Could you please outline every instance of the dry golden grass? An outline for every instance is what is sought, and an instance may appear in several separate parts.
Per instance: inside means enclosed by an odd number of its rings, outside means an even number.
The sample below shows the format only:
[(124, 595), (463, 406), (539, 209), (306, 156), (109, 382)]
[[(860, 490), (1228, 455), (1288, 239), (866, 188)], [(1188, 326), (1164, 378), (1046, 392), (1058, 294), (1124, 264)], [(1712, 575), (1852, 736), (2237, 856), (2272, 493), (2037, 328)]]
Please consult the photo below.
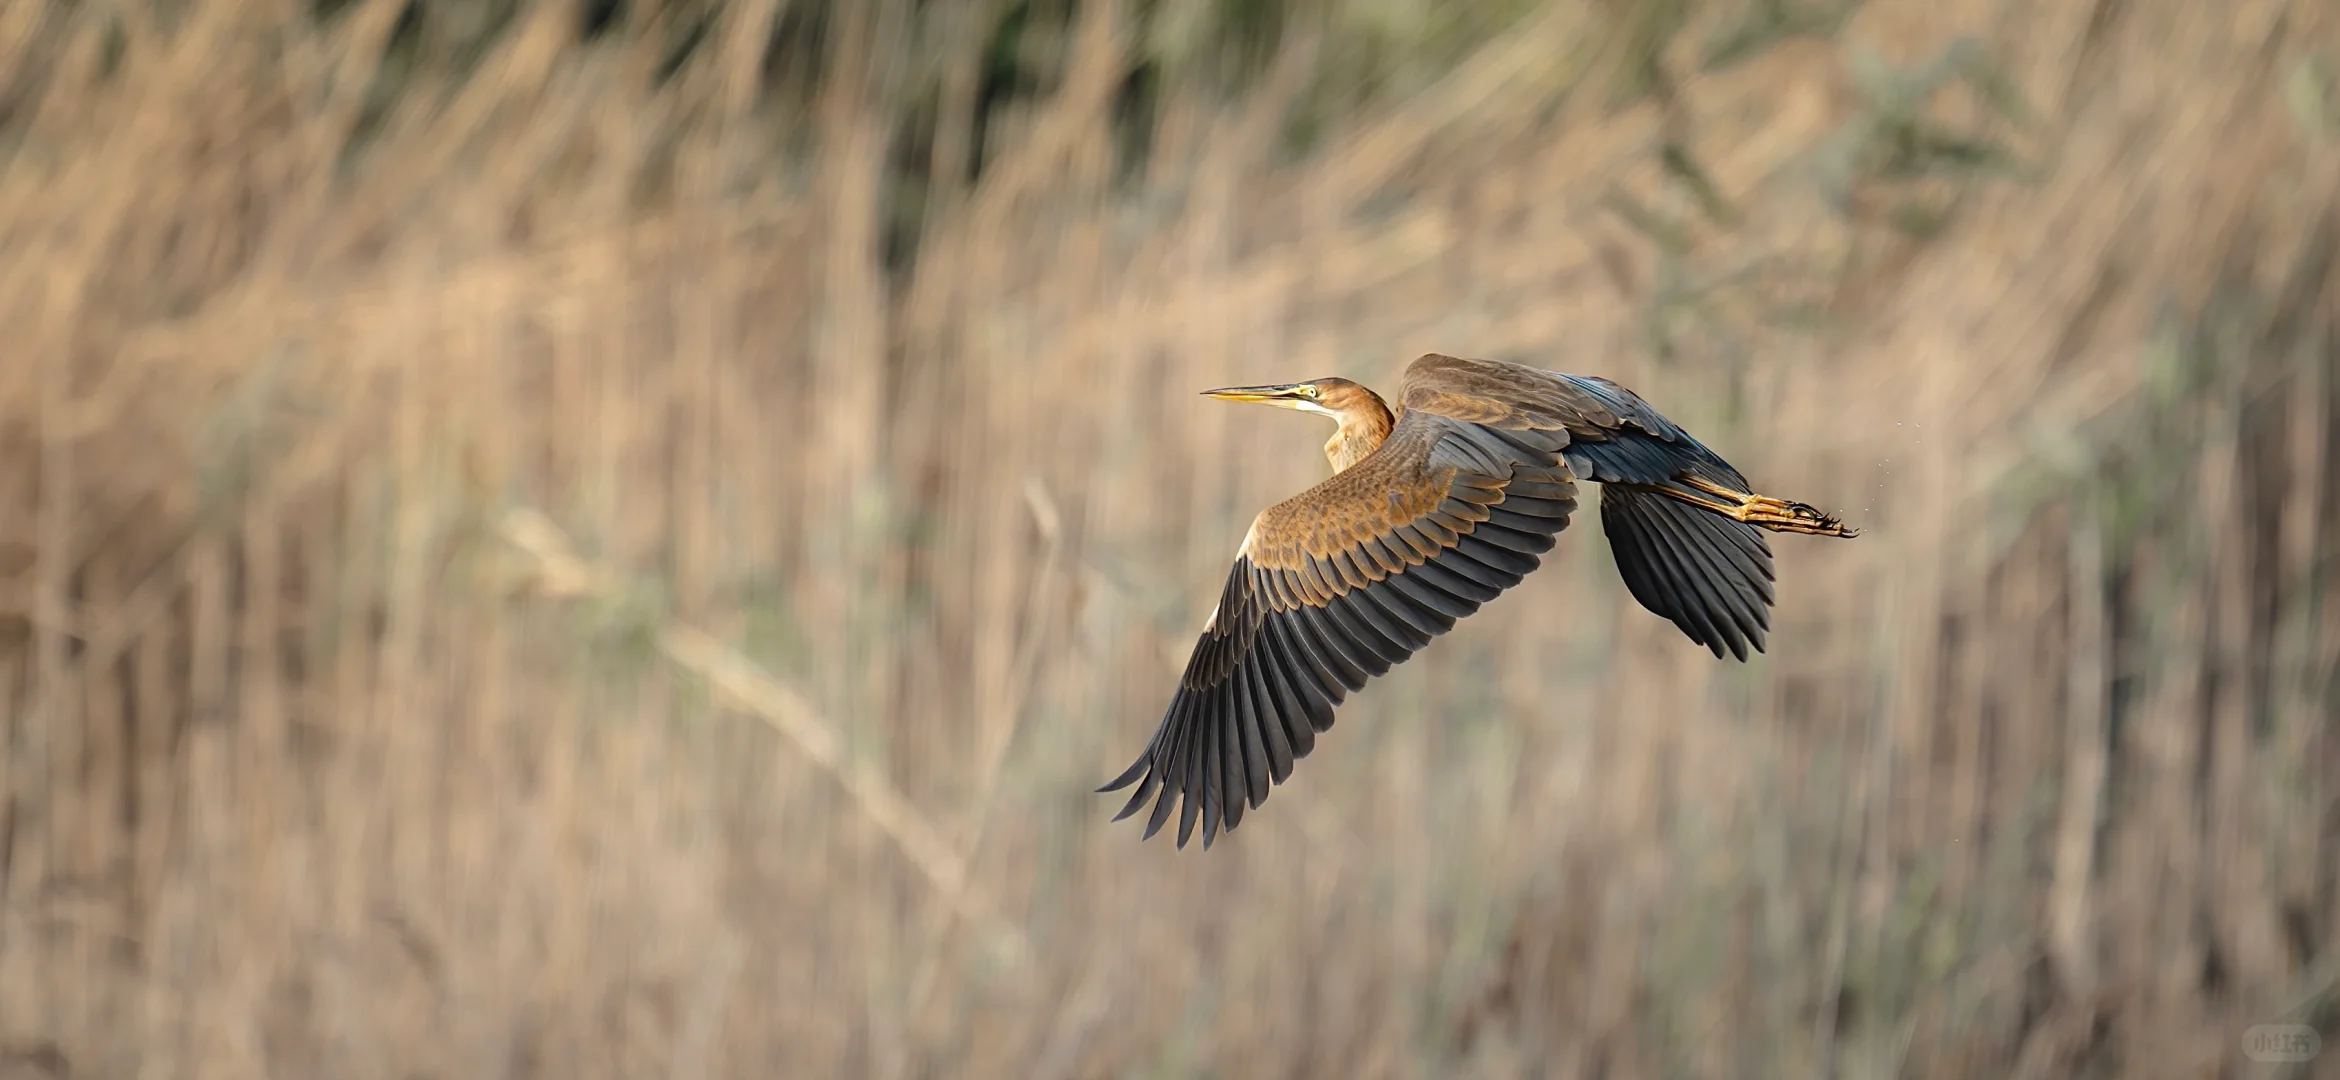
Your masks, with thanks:
[[(1039, 89), (973, 126), (991, 5), (642, 4), (635, 23), (580, 45), (571, 4), (523, 2), (475, 60), (433, 64), (389, 48), (404, 4), (87, 4), (0, 7), (0, 1076), (2258, 1076), (2240, 1041), (2254, 1023), (2313, 1023), (2340, 1040), (2340, 437), (2339, 10), (2320, 0), (1876, 0), (1786, 37), (1750, 32), (1776, 4), (1557, 1), (1363, 104), (1326, 103), (1340, 40), (1296, 18), (1242, 94), (1165, 83), (1147, 157), (1125, 176), (1114, 114), (1138, 35), (1131, 3), (1078, 4)], [(1539, 574), (1362, 696), (1268, 805), (1209, 854), (1144, 843), (1092, 789), (1141, 746), (1250, 514), (1319, 475), (1321, 429), (1195, 397), (1202, 387), (1339, 373), (1382, 385), (1428, 350), (1526, 360), (1634, 385), (1774, 492), (1821, 503), (1867, 530), (1849, 545), (1784, 540), (1772, 654), (1720, 664), (1626, 597), (1588, 512)], [(901, 155), (962, 163), (981, 140), (980, 178), (943, 166), (905, 195)], [(668, 42), (705, 10), (707, 43), (664, 79)], [(825, 59), (818, 72), (765, 61), (774, 31)], [(924, 223), (912, 261), (888, 265), (905, 214)], [(926, 114), (901, 99), (920, 64), (936, 72)]]

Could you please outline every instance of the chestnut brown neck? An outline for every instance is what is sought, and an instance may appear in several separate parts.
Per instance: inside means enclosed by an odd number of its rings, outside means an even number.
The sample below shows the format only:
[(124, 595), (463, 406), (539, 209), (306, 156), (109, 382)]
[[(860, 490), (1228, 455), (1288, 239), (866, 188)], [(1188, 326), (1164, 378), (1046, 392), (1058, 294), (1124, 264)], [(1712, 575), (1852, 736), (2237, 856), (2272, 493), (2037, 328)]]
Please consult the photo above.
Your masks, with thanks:
[(1378, 395), (1359, 387), (1354, 395), (1331, 409), (1340, 425), (1337, 432), (1323, 447), (1335, 473), (1349, 469), (1377, 449), (1392, 431), (1394, 422), (1391, 412)]

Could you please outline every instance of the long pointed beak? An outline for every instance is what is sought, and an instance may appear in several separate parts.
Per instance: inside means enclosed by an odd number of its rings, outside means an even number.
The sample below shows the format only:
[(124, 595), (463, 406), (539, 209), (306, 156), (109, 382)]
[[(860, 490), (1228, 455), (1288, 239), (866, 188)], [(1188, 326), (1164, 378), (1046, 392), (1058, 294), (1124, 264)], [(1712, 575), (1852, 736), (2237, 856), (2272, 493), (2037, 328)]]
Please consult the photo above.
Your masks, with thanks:
[(1275, 404), (1288, 404), (1303, 400), (1302, 392), (1308, 384), (1303, 383), (1224, 388), (1202, 391), (1203, 396), (1230, 401)]

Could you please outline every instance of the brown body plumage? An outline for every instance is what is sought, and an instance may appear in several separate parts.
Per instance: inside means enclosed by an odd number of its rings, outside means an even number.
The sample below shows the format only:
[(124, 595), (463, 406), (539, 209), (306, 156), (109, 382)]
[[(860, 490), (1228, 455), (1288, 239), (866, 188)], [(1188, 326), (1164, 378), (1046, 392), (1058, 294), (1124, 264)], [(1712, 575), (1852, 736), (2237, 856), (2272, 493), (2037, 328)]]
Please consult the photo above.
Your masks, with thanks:
[(1336, 705), (1535, 569), (1575, 510), (1575, 480), (1602, 483), (1602, 521), (1621, 573), (1636, 600), (1721, 657), (1763, 650), (1773, 592), (1772, 556), (1759, 530), (1850, 538), (1856, 532), (1810, 506), (1754, 494), (1737, 470), (1617, 383), (1504, 363), (1427, 354), (1407, 366), (1397, 414), (1370, 390), (1344, 379), (1208, 391), (1209, 396), (1319, 412), (1340, 424), (1324, 450), (1335, 471), (1329, 479), (1259, 514), (1242, 544), (1222, 596), (1146, 752), (1101, 792), (1139, 784), (1117, 821), (1156, 799), (1144, 836), (1151, 837), (1182, 802), (1178, 843), (1183, 848), (1199, 818), (1206, 849), (1221, 826), (1231, 831), (1332, 725)]

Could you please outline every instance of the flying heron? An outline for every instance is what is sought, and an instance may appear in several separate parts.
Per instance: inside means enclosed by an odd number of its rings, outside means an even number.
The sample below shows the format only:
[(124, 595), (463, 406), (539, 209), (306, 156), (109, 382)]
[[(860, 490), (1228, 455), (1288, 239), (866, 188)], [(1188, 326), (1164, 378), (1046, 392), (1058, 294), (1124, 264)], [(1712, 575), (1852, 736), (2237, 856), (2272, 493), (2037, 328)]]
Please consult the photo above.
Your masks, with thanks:
[(1139, 784), (1116, 822), (1156, 799), (1143, 837), (1151, 838), (1182, 803), (1177, 846), (1184, 848), (1199, 818), (1206, 850), (1221, 827), (1231, 832), (1333, 724), (1335, 706), (1530, 573), (1570, 520), (1578, 479), (1602, 484), (1602, 526), (1626, 586), (1639, 603), (1721, 657), (1763, 650), (1774, 581), (1772, 555), (1760, 530), (1848, 538), (1858, 532), (1810, 505), (1756, 494), (1738, 470), (1618, 383), (1494, 361), (1425, 354), (1408, 365), (1396, 414), (1371, 389), (1342, 378), (1205, 391), (1206, 396), (1319, 413), (1338, 422), (1324, 449), (1334, 475), (1257, 515), (1163, 719), (1143, 755), (1100, 793)]

